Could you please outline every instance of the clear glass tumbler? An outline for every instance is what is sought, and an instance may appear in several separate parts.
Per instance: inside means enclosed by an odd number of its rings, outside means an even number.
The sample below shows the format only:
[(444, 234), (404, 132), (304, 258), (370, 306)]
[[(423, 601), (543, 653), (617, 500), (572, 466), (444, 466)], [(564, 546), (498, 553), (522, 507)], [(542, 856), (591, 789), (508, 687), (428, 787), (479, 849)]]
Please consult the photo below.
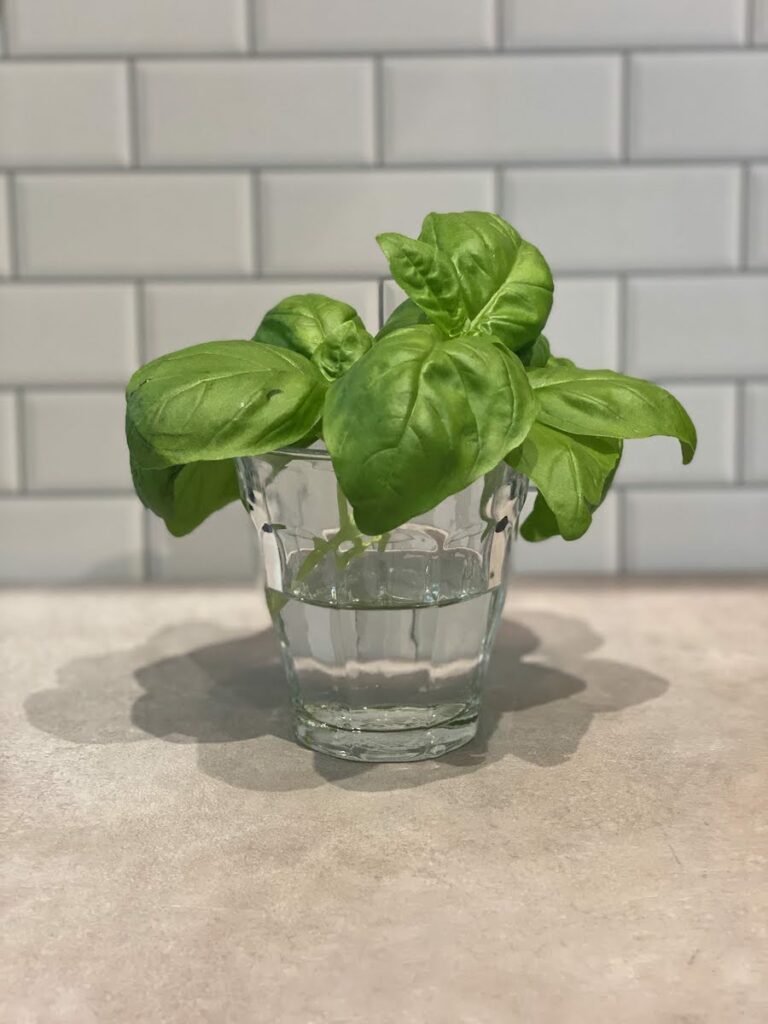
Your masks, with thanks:
[(367, 762), (420, 760), (439, 756), (466, 744), (476, 733), (483, 678), (504, 600), (509, 549), (527, 491), (527, 480), (503, 463), (473, 484), (388, 534), (376, 537), (361, 534), (355, 526), (349, 506), (337, 484), (330, 457), (321, 446), (308, 449), (292, 449), (237, 460), (242, 496), (261, 539), (268, 605), (277, 631), (292, 697), (297, 739), (312, 749), (341, 758)]

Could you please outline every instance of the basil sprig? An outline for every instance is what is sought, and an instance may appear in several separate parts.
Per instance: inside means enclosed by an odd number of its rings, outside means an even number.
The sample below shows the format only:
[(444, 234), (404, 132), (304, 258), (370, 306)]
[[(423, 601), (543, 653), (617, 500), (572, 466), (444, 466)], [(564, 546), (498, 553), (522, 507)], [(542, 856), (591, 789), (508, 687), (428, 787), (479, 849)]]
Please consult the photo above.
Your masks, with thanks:
[(171, 533), (182, 536), (239, 495), (232, 459), (323, 439), (360, 531), (370, 535), (384, 534), (461, 490), (503, 460), (532, 479), (539, 492), (521, 535), (534, 542), (557, 534), (570, 541), (583, 535), (610, 487), (620, 461), (624, 440), (660, 434), (679, 439), (686, 464), (696, 449), (696, 430), (679, 401), (657, 385), (609, 371), (579, 369), (569, 359), (553, 356), (543, 330), (553, 302), (553, 278), (541, 253), (500, 217), (488, 212), (428, 214), (417, 239), (390, 232), (377, 238), (395, 279), (408, 296), (373, 339), (351, 305), (317, 294), (293, 295), (269, 310), (251, 340), (210, 342), (173, 352), (140, 368), (128, 384), (126, 430), (135, 489), (146, 506), (163, 518)]

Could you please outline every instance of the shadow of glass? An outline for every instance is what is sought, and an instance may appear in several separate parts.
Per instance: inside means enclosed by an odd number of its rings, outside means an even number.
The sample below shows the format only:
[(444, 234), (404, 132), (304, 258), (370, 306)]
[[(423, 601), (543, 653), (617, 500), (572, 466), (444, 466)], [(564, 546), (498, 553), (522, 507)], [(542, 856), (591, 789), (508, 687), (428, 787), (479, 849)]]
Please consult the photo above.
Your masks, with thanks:
[(664, 679), (628, 664), (592, 657), (602, 640), (578, 619), (536, 612), (502, 623), (489, 670), (480, 729), (473, 743), (439, 760), (412, 764), (365, 765), (312, 754), (293, 742), (288, 693), (273, 632), (234, 637), (209, 624), (192, 622), (163, 630), (135, 649), (74, 661), (61, 670), (56, 688), (31, 695), (25, 703), (26, 716), (36, 728), (78, 744), (131, 743), (155, 737), (171, 743), (197, 743), (199, 770), (234, 787), (274, 791), (310, 788), (328, 782), (346, 788), (373, 791), (414, 787), (478, 768), (509, 755), (543, 768), (561, 764), (574, 754), (596, 713), (614, 712), (661, 696), (669, 686)]

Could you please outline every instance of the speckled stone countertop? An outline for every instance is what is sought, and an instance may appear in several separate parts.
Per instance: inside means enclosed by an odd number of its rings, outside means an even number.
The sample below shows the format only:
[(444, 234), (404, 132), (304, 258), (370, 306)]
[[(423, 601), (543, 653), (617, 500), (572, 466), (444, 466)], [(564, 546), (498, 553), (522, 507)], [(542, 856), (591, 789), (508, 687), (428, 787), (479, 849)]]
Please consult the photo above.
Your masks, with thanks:
[(513, 586), (489, 679), (483, 734), (472, 746), (436, 762), (376, 766), (342, 763), (299, 748), (290, 740), (285, 689), (259, 596), (243, 590), (6, 591), (0, 595), (5, 905), (0, 980), (0, 1020), (15, 1024), (241, 1024), (625, 1024), (730, 1024), (767, 1021), (768, 584), (758, 582), (541, 585), (520, 580)]

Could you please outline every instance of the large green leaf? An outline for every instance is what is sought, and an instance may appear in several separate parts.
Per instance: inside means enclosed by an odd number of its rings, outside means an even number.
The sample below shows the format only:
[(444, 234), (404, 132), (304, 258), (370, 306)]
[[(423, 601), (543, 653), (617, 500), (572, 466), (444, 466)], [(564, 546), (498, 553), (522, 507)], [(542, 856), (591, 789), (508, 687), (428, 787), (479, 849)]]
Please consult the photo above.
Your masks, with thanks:
[(297, 353), (268, 345), (256, 345), (249, 341), (210, 342), (183, 349), (150, 362), (134, 374), (127, 387), (127, 436), (134, 462), (146, 468), (159, 468), (263, 453), (291, 443), (308, 434), (321, 416), (326, 384), (315, 364)]
[(462, 296), (461, 286), (455, 267), (449, 258), (436, 247), (397, 233), (385, 233), (377, 236), (377, 240), (388, 261), (394, 279), (427, 316), (431, 322), (443, 330), (446, 335), (455, 336), (465, 333), (470, 317)]
[[(558, 532), (567, 540), (573, 540), (583, 535), (591, 524), (592, 514), (603, 500), (621, 457), (622, 441), (611, 437), (574, 436), (536, 421), (520, 447), (507, 456), (507, 461), (516, 469), (530, 478), (536, 485), (546, 507), (538, 503), (522, 528), (524, 538), (539, 540)], [(553, 530), (552, 518), (557, 524)]]
[(409, 327), (427, 323), (428, 319), (425, 313), (412, 299), (408, 298), (401, 303), (393, 310), (376, 336), (377, 341), (397, 330)]
[(550, 270), (539, 250), (523, 239), (511, 225), (495, 214), (482, 212), (431, 214), (424, 221), (419, 240), (449, 258), (456, 271), (469, 323), (461, 331), (467, 334), (489, 334), (501, 339), (511, 350), (517, 350), (538, 337), (548, 317), (553, 302), (553, 283)]
[(436, 327), (425, 325), (400, 330), (379, 341), (352, 369), (329, 388), (324, 414), (324, 435), (340, 484), (352, 505), (357, 525), (366, 534), (381, 534), (428, 510), (495, 466), (526, 436), (536, 411), (525, 371), (518, 359), (492, 338), (444, 338)]
[(311, 358), (316, 349), (334, 334), (342, 326), (352, 324), (356, 332), (364, 336), (370, 337), (354, 308), (343, 302), (317, 293), (306, 293), (287, 297), (267, 312), (253, 337), (255, 341), (295, 351)]
[(182, 536), (192, 531), (210, 515), (240, 497), (234, 460), (228, 459), (214, 462), (199, 462), (159, 469), (147, 469), (138, 465), (132, 459), (131, 468), (135, 490), (143, 504), (164, 520), (167, 528), (175, 536)]
[(685, 465), (693, 458), (697, 441), (695, 427), (681, 404), (666, 390), (652, 383), (606, 370), (583, 370), (573, 366), (558, 364), (530, 370), (529, 379), (539, 404), (538, 420), (569, 433), (627, 439), (663, 435), (675, 437), (680, 441)]

